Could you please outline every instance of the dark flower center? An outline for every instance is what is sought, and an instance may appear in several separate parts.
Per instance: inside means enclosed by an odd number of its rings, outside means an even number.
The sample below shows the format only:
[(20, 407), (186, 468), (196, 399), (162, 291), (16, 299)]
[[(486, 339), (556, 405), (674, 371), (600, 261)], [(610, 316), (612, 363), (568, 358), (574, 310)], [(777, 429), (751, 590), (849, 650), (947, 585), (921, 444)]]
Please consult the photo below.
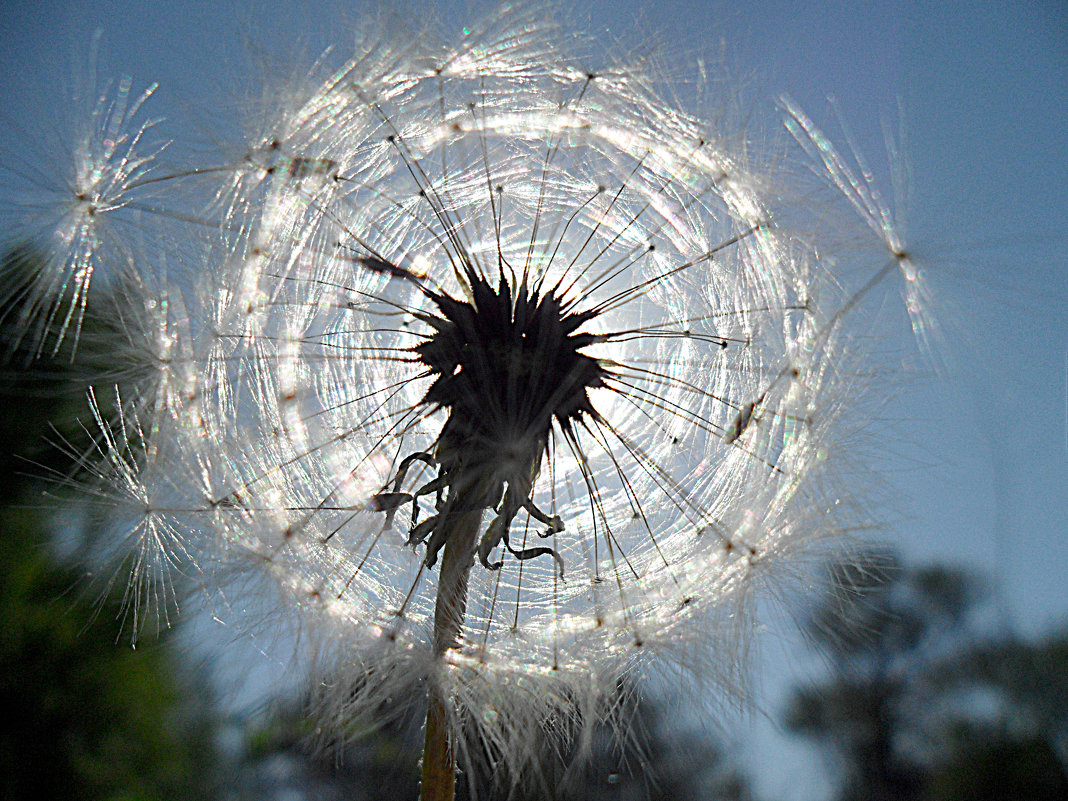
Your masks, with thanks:
[[(485, 568), (498, 569), (503, 562), (489, 562), (490, 555), (500, 542), (520, 561), (549, 553), (556, 559), (562, 577), (564, 564), (553, 548), (542, 546), (513, 548), (509, 538), (511, 522), (521, 509), (547, 528), (539, 535), (546, 538), (564, 529), (561, 519), (536, 508), (531, 495), (549, 443), (554, 420), (564, 437), (574, 437), (573, 425), (585, 415), (597, 420), (588, 390), (603, 386), (606, 373), (598, 360), (580, 351), (600, 338), (578, 330), (598, 312), (574, 312), (551, 290), (545, 293), (523, 281), (516, 288), (502, 277), (496, 289), (473, 271), (468, 271), (469, 299), (460, 301), (442, 292), (427, 292), (438, 312), (416, 314), (432, 331), (413, 350), (434, 379), (422, 402), (449, 412), (432, 453), (412, 453), (402, 460), (392, 484), (376, 496), (376, 507), (391, 516), (401, 504), (412, 503), (413, 515), (409, 544), (427, 543), (426, 565), (433, 566), (440, 551), (457, 527), (458, 521), (471, 510), (492, 509), (496, 515), (478, 541), (477, 556)], [(408, 469), (419, 461), (437, 469), (437, 477), (412, 492), (401, 491)], [(436, 496), (436, 515), (417, 523), (419, 497)]]
[(449, 411), (449, 418), (439, 440), (439, 450), (459, 449), (471, 463), (494, 464), (508, 455), (525, 456), (526, 470), (536, 469), (546, 446), (553, 419), (565, 433), (584, 414), (595, 415), (587, 390), (603, 385), (604, 371), (598, 361), (580, 351), (598, 339), (589, 333), (576, 333), (595, 314), (569, 312), (552, 291), (544, 295), (522, 283), (514, 293), (510, 284), (502, 278), (495, 290), (481, 277), (472, 283), (471, 301), (460, 301), (439, 292), (432, 297), (442, 316), (422, 317), (434, 330), (429, 339), (414, 349), (435, 378), (423, 401)]

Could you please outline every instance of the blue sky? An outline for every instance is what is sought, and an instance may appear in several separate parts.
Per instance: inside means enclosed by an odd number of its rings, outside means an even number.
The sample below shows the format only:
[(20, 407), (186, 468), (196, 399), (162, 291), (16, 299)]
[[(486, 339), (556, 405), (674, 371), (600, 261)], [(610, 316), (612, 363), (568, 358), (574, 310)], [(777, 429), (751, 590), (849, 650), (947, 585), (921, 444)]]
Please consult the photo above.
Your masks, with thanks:
[[(723, 67), (751, 101), (757, 118), (772, 119), (776, 97), (786, 93), (833, 132), (837, 112), (889, 191), (891, 170), (906, 167), (911, 177), (905, 209), (909, 243), (937, 291), (934, 312), (945, 336), (944, 371), (910, 386), (893, 408), (893, 429), (902, 439), (887, 449), (913, 456), (893, 467), (899, 518), (886, 532), (910, 560), (960, 563), (987, 576), (1003, 621), (1027, 635), (1068, 621), (1068, 316), (1068, 10), (1063, 3), (886, 3), (864, 8), (843, 1), (807, 5), (793, 2), (703, 3), (663, 0), (652, 7), (634, 0), (561, 3), (559, 21), (623, 48), (660, 42), (669, 71), (686, 80), (702, 58), (711, 73)], [(19, 132), (58, 123), (76, 65), (85, 63), (94, 29), (104, 28), (102, 72), (161, 84), (157, 109), (229, 103), (247, 84), (230, 76), (244, 74), (257, 46), (316, 54), (326, 43), (344, 43), (346, 28), (359, 18), (361, 4), (277, 2), (237, 3), (33, 2), (6, 0), (0, 11), (0, 150), (8, 158), (23, 152)], [(460, 28), (493, 4), (436, 3), (444, 27)], [(883, 121), (907, 132), (907, 151), (894, 163), (885, 155)], [(781, 778), (767, 780), (767, 790), (785, 799), (807, 797)], [(910, 369), (924, 367), (923, 359), (906, 347), (902, 357)]]

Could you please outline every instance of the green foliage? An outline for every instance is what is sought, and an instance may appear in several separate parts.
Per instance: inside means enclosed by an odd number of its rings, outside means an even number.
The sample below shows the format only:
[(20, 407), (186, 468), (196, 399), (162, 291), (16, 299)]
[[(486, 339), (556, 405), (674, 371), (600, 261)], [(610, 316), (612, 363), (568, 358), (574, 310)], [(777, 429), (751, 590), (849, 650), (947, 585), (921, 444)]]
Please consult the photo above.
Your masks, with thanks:
[(177, 684), (168, 651), (162, 644), (136, 650), (116, 644), (116, 623), (107, 616), (94, 616), (92, 608), (70, 599), (77, 576), (55, 565), (42, 541), (39, 514), (23, 510), (6, 510), (0, 517), (0, 617), (5, 631), (0, 643), (0, 703), (6, 711), (0, 735), (0, 796), (9, 799), (37, 798), (138, 800), (211, 798), (212, 747), (202, 711), (189, 702), (189, 693)]
[(1019, 799), (1030, 801), (1064, 801), (1068, 796), (1068, 781), (1065, 777), (1064, 768), (1047, 739), (1039, 736), (1022, 739), (984, 733), (957, 739), (955, 744), (957, 752), (931, 776), (926, 797), (927, 801), (1003, 801)]
[[(137, 650), (118, 644), (118, 626), (111, 615), (120, 601), (114, 592), (98, 599), (83, 596), (81, 575), (59, 563), (49, 540), (50, 514), (42, 508), (43, 485), (29, 476), (69, 474), (71, 458), (55, 446), (55, 441), (77, 442), (88, 437), (76, 422), (77, 409), (85, 409), (82, 394), (72, 390), (70, 352), (61, 359), (32, 360), (16, 347), (4, 364), (0, 390), (0, 622), (0, 709), (0, 797), (8, 800), (49, 798), (94, 801), (139, 801), (213, 798), (217, 785), (214, 750), (204, 700), (178, 680), (172, 652), (164, 641)], [(0, 276), (13, 281), (38, 258), (29, 249), (11, 251), (0, 266)], [(9, 325), (19, 317), (17, 305), (4, 307), (3, 322)], [(87, 319), (86, 328), (107, 329)]]

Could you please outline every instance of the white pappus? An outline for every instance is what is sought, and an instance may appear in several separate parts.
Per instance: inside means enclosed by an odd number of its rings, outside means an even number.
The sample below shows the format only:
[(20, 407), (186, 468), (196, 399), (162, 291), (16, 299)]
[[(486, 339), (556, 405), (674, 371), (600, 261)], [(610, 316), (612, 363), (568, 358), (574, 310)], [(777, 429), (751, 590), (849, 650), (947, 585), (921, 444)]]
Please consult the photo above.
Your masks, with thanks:
[[(799, 110), (786, 103), (787, 126), (802, 146), (794, 156), (826, 180), (749, 153), (742, 130), (718, 130), (663, 101), (650, 78), (627, 65), (592, 71), (556, 44), (558, 33), (520, 10), (450, 46), (376, 41), (270, 97), (242, 142), (178, 167), (163, 165), (163, 146), (145, 141), (167, 124), (138, 122), (139, 102), (100, 116), (100, 125), (128, 129), (84, 156), (110, 181), (64, 257), (43, 271), (24, 326), (42, 344), (75, 334), (92, 271), (121, 273), (137, 384), (119, 399), (120, 417), (100, 422), (101, 483), (95, 494), (131, 522), (118, 538), (136, 549), (131, 604), (174, 595), (167, 572), (175, 565), (212, 592), (221, 618), (244, 606), (243, 593), (298, 619), (312, 639), (325, 716), (347, 722), (417, 688), (438, 699), (454, 754), (478, 751), (521, 771), (545, 732), (580, 733), (613, 711), (620, 680), (659, 663), (726, 684), (734, 682), (759, 587), (774, 588), (815, 545), (845, 535), (855, 523), (842, 500), (864, 490), (843, 469), (866, 384), (864, 325), (849, 314), (866, 295), (901, 271), (914, 294), (917, 277), (878, 197)], [(136, 216), (140, 244), (108, 249), (107, 216)]]

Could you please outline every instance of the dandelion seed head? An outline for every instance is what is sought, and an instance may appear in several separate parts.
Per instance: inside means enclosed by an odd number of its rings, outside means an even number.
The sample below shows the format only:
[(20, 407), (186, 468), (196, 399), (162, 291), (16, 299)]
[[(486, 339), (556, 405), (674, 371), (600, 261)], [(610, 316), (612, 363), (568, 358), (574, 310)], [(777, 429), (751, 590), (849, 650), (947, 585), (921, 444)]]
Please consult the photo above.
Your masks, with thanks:
[[(577, 734), (617, 708), (619, 681), (662, 662), (732, 686), (746, 648), (756, 592), (791, 571), (800, 553), (849, 527), (835, 507), (848, 493), (837, 457), (848, 445), (838, 435), (860, 381), (846, 313), (895, 266), (910, 285), (917, 279), (883, 201), (798, 109), (788, 105), (787, 127), (873, 240), (869, 249), (844, 254), (820, 240), (819, 214), (790, 200), (789, 174), (752, 158), (742, 132), (713, 129), (661, 100), (648, 77), (625, 65), (592, 72), (555, 46), (547, 30), (519, 12), (513, 23), (467, 35), (450, 50), (417, 40), (361, 46), (347, 63), (327, 65), (269, 98), (227, 160), (147, 177), (156, 151), (143, 143), (152, 127), (131, 122), (141, 104), (124, 100), (98, 120), (101, 147), (89, 146), (76, 174), (101, 211), (121, 207), (150, 180), (174, 210), (187, 192), (191, 209), (157, 217), (167, 237), (203, 245), (162, 275), (159, 253), (133, 253), (126, 262), (145, 301), (128, 357), (149, 366), (150, 384), (118, 405), (143, 416), (151, 451), (128, 459), (130, 421), (99, 419), (104, 455), (142, 515), (130, 530), (162, 566), (178, 554), (207, 587), (226, 580), (273, 598), (313, 633), (324, 715), (348, 721), (428, 683), (446, 698), (455, 733), (473, 725), (483, 748), (521, 769), (540, 730)], [(467, 547), (456, 635), (443, 645), (435, 623), (450, 548)], [(94, 219), (78, 264), (94, 265), (103, 234)], [(68, 327), (55, 313), (43, 329), (62, 339)], [(233, 591), (214, 588), (229, 611), (241, 607)], [(459, 545), (464, 526), (476, 532), (469, 546)]]

